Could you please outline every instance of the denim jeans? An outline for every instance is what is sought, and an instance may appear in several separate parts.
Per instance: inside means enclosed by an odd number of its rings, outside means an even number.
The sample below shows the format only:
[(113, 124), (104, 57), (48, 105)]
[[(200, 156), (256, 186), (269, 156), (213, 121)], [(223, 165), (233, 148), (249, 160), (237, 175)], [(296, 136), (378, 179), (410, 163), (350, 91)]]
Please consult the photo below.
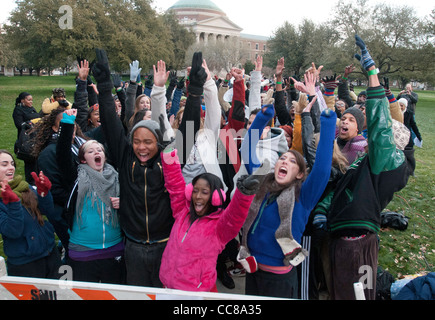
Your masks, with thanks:
[(163, 287), (159, 277), (159, 274), (162, 256), (167, 243), (143, 244), (137, 243), (132, 241), (127, 238), (124, 254), (127, 274), (127, 284), (136, 286), (159, 287)]

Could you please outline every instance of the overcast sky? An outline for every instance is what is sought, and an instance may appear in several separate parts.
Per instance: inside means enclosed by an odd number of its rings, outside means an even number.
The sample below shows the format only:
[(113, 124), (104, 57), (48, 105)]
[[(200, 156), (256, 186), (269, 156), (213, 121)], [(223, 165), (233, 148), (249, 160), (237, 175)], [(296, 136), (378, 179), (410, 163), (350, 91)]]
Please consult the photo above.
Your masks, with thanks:
[[(244, 33), (267, 36), (272, 36), (274, 31), (281, 26), (287, 21), (294, 25), (298, 25), (305, 17), (316, 23), (324, 22), (334, 14), (333, 8), (338, 0), (306, 0), (296, 1), (272, 0), (268, 1), (262, 0), (211, 0), (221, 9), (227, 14), (228, 18), (242, 28)], [(381, 2), (386, 4), (395, 5), (400, 7), (405, 6), (413, 7), (420, 17), (428, 16), (435, 7), (434, 0), (425, 1), (421, 0), (416, 1), (402, 0), (368, 0), (371, 5)], [(1, 0), (0, 23), (5, 23), (10, 13), (15, 7), (15, 0)], [(154, 0), (154, 7), (157, 9), (166, 10), (178, 0)]]

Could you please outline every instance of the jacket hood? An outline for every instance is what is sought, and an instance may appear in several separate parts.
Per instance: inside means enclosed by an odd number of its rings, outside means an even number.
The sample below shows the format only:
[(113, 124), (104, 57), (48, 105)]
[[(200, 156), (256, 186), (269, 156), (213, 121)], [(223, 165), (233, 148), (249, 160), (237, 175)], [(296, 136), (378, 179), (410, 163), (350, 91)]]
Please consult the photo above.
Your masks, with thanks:
[(280, 128), (274, 128), (276, 127), (270, 129), (270, 131), (265, 139), (260, 140), (257, 145), (257, 148), (262, 149), (268, 150), (282, 154), (283, 153), (287, 152), (289, 148), (288, 149), (287, 141), (285, 137), (284, 130)]

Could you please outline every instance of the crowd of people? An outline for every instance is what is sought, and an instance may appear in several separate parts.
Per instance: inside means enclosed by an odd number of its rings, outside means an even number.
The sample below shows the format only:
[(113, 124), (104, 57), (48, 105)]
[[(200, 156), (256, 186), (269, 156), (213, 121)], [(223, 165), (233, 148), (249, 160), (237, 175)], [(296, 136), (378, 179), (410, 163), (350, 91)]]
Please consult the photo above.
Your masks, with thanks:
[[(356, 44), (361, 50), (356, 56), (369, 77), (368, 89), (356, 95), (349, 79), (355, 68), (351, 63), (341, 76), (321, 76), (322, 68), (313, 64), (302, 77), (284, 77), (285, 59), (278, 59), (273, 81), (264, 81), (262, 56), (257, 57), (255, 68), (249, 75), (233, 67), (223, 80), (212, 75), (200, 51), (194, 54), (186, 77), (178, 78), (176, 72), (167, 70), (165, 61), (158, 61), (151, 76), (142, 79), (138, 60), (131, 63), (129, 82), (111, 73), (106, 52), (97, 48), (97, 60), (91, 67), (88, 61), (79, 59), (73, 103), (69, 102), (62, 88), (54, 88), (52, 96), (44, 101), (40, 113), (34, 108), (31, 93), (21, 92), (17, 98), (13, 116), (17, 131), (16, 155), (24, 161), (25, 178), (17, 175), (14, 154), (0, 149), (0, 227), (9, 275), (58, 279), (61, 264), (71, 265), (74, 280), (177, 289), (191, 291), (217, 292), (217, 278), (228, 288), (234, 288), (233, 276), (245, 275), (245, 293), (249, 295), (309, 299), (318, 299), (322, 290), (332, 299), (355, 299), (354, 284), (362, 279), (361, 266), (368, 266), (376, 274), (379, 244), (380, 214), (396, 192), (405, 187), (415, 168), (413, 134), (422, 142), (414, 116), (418, 97), (409, 86), (396, 99), (386, 78), (381, 85), (375, 63), (361, 38), (356, 36)], [(366, 299), (375, 299), (377, 276), (371, 276), (364, 285)], [(24, 158), (21, 152), (24, 142), (32, 147)]]

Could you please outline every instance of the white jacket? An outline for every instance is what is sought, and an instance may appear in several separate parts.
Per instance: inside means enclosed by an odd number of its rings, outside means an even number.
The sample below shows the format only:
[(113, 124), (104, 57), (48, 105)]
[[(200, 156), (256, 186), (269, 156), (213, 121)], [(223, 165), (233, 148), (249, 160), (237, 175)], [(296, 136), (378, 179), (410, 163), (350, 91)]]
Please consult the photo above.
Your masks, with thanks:
[(164, 141), (169, 141), (171, 138), (175, 138), (175, 134), (168, 120), (166, 109), (166, 86), (160, 87), (154, 85), (151, 94), (151, 107), (152, 105), (151, 119), (155, 121), (160, 124), (159, 119), (161, 113), (164, 117), (165, 128), (165, 132)]
[(250, 81), (251, 85), (249, 97), (249, 113), (250, 115), (250, 113), (256, 109), (261, 109), (261, 71), (252, 71)]
[[(276, 163), (281, 155), (287, 152), (289, 148), (285, 137), (284, 130), (279, 128), (273, 127), (268, 134), (266, 139), (259, 140), (256, 146), (256, 153), (260, 164), (264, 163), (267, 158), (270, 164), (270, 168), (269, 172), (273, 172)], [(239, 171), (235, 175), (233, 179), (235, 187), (239, 177), (243, 176), (248, 174), (243, 159)], [(230, 196), (233, 197), (234, 189)]]
[(224, 182), (217, 157), (217, 139), (219, 138), (219, 134), (221, 119), (221, 108), (218, 97), (218, 92), (217, 87), (214, 81), (211, 79), (204, 84), (204, 97), (206, 109), (204, 127), (198, 131), (197, 136), (196, 143), (191, 150), (185, 166), (183, 169), (183, 174), (186, 184), (190, 183), (194, 177), (188, 172), (189, 164), (202, 164), (206, 172), (211, 173), (220, 178), (224, 186), (224, 191), (227, 192), (227, 187)]

